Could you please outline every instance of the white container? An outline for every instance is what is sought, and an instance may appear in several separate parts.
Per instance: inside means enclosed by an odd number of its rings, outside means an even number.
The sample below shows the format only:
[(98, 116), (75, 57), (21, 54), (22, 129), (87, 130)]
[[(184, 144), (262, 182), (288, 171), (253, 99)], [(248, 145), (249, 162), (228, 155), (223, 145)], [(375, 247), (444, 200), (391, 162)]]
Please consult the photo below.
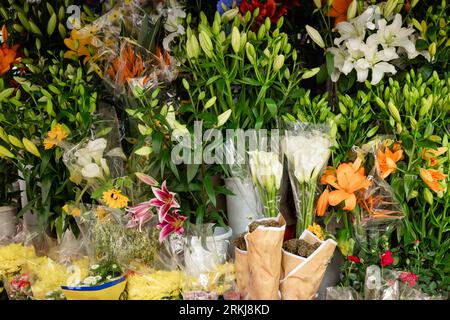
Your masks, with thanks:
[(226, 195), (227, 210), (228, 222), (233, 231), (233, 238), (245, 232), (246, 232), (247, 226), (252, 222), (262, 217), (257, 214), (259, 206), (259, 202), (252, 182), (249, 178), (247, 181), (237, 177), (225, 178), (225, 186), (235, 195)]
[(16, 214), (17, 210), (15, 207), (9, 206), (1, 206), (0, 209), (0, 240), (14, 236), (14, 235), (16, 231), (16, 225), (17, 221)]
[(192, 275), (198, 275), (215, 269), (217, 265), (225, 263), (227, 259), (229, 245), (232, 234), (232, 228), (215, 227), (213, 236), (206, 237), (206, 248), (202, 246), (201, 238), (195, 237), (190, 238), (189, 249), (185, 250), (184, 255), (187, 272)]

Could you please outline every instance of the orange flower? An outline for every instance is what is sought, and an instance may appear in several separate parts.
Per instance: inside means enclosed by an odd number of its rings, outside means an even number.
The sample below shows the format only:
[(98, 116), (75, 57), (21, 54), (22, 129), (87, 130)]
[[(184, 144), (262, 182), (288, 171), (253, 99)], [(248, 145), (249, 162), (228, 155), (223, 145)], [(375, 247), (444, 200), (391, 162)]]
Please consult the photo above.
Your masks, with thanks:
[(435, 149), (427, 148), (423, 149), (421, 155), (422, 155), (422, 159), (427, 161), (428, 162), (430, 166), (435, 166), (438, 162), (438, 161), (437, 157), (447, 152), (448, 148), (446, 147), (441, 147), (437, 149)]
[(328, 188), (326, 188), (319, 198), (317, 202), (317, 213), (316, 211), (317, 216), (324, 216), (328, 208), (329, 202), (329, 192)]
[(421, 168), (420, 171), (420, 176), (430, 189), (437, 193), (444, 190), (444, 189), (440, 183), (440, 181), (445, 179), (447, 176), (440, 171), (433, 169), (427, 169)]
[(135, 53), (131, 46), (127, 45), (121, 50), (120, 55), (112, 61), (111, 65), (108, 69), (109, 76), (113, 79), (115, 83), (119, 85), (123, 85), (128, 79), (139, 77), (143, 74), (144, 70), (143, 63), (142, 59), (140, 55)]
[[(344, 210), (350, 211), (355, 208), (357, 199), (355, 193), (356, 192), (362, 189), (367, 189), (371, 184), (371, 183), (364, 174), (364, 168), (359, 166), (359, 163), (343, 163), (339, 165), (335, 172), (327, 169), (323, 178), (322, 176), (322, 181), (336, 189), (336, 190), (330, 192), (328, 196), (328, 203), (333, 206), (336, 206), (343, 201), (345, 202)], [(325, 201), (326, 194), (321, 201)], [(322, 202), (321, 205), (323, 207)]]
[(335, 27), (338, 23), (342, 22), (347, 21), (347, 11), (352, 1), (353, 0), (334, 0), (328, 13), (328, 16), (335, 18), (334, 23)]
[(396, 163), (402, 158), (403, 154), (403, 150), (396, 147), (397, 151), (393, 152), (387, 147), (384, 153), (379, 149), (377, 152), (377, 159), (376, 164), (379, 171), (383, 179), (387, 178), (390, 174), (396, 172), (397, 168)]
[(85, 63), (92, 58), (91, 53), (88, 46), (92, 44), (92, 36), (85, 34), (81, 33), (75, 29), (73, 29), (70, 34), (69, 38), (64, 39), (65, 45), (71, 50), (65, 51), (64, 58), (82, 57), (83, 56), (85, 57), (83, 61), (84, 65)]
[(17, 44), (12, 47), (9, 47), (7, 43), (8, 37), (8, 35), (7, 30), (5, 25), (3, 25), (2, 30), (2, 36), (3, 42), (1, 46), (0, 47), (0, 76), (4, 75), (5, 74), (11, 69), (11, 65), (20, 62), (20, 58), (18, 53), (19, 45)]

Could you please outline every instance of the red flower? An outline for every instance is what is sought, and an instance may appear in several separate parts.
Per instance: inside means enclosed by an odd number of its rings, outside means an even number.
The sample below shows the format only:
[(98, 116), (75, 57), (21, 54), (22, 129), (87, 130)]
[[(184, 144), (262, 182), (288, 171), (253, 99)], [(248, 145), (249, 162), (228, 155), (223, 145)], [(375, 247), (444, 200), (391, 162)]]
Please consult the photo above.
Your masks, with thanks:
[(415, 274), (411, 272), (404, 272), (400, 274), (399, 279), (404, 282), (408, 283), (410, 286), (414, 286), (419, 277)]
[(391, 265), (394, 261), (394, 259), (392, 257), (392, 252), (388, 250), (389, 251), (385, 251), (380, 257), (380, 263), (382, 267), (385, 267)]
[(277, 10), (277, 5), (275, 0), (267, 0), (264, 4), (257, 0), (242, 0), (240, 7), (240, 11), (244, 16), (249, 10), (252, 14), (256, 8), (259, 8), (259, 14), (257, 18), (256, 17), (256, 22), (258, 26), (263, 24), (266, 18), (269, 17), (272, 23), (277, 23), (280, 17), (287, 13), (287, 7), (291, 8), (292, 6), (297, 5), (297, 1), (287, 1), (288, 3), (287, 6), (284, 4)]
[(187, 218), (187, 217), (179, 215), (179, 214), (178, 210), (174, 210), (169, 214), (166, 215), (164, 220), (160, 223), (157, 225), (158, 229), (162, 229), (161, 230), (159, 237), (159, 241), (161, 242), (172, 233), (175, 232), (180, 235), (180, 234), (184, 233), (184, 228), (183, 226), (184, 222)]
[(360, 264), (361, 262), (360, 258), (356, 256), (348, 256), (348, 260), (355, 263), (356, 264)]

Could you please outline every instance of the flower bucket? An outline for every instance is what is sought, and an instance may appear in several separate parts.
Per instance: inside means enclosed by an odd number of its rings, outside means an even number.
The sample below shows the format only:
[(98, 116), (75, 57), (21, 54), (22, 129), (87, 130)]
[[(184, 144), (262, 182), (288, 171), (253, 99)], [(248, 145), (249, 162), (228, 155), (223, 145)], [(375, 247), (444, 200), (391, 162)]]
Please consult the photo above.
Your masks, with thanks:
[(15, 207), (9, 206), (1, 206), (0, 209), (0, 240), (3, 239), (11, 237), (15, 234), (16, 230), (16, 214), (17, 210)]
[(68, 300), (119, 300), (124, 292), (126, 286), (127, 280), (125, 276), (121, 276), (113, 279), (111, 281), (103, 283), (98, 285), (90, 286), (79, 286), (75, 287), (65, 286), (61, 286), (62, 291)]
[(251, 180), (245, 181), (238, 177), (224, 178), (225, 186), (235, 195), (226, 195), (227, 214), (229, 225), (233, 231), (233, 236), (235, 236), (245, 232), (248, 225), (259, 218), (256, 213), (257, 203), (256, 193), (254, 191), (254, 187)]
[(202, 239), (199, 237), (192, 237), (190, 245), (191, 250), (185, 250), (185, 261), (186, 267), (190, 274), (198, 274), (205, 273), (216, 268), (214, 267), (225, 262), (227, 258), (228, 254), (229, 241), (230, 241), (232, 234), (232, 228), (215, 227), (213, 236), (206, 237), (206, 249), (202, 245)]

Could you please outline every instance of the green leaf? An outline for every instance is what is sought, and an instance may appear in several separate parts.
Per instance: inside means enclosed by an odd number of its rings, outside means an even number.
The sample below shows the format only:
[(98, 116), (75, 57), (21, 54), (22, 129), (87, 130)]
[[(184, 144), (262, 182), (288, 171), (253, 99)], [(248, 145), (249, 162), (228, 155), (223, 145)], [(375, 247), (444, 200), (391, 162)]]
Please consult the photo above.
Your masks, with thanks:
[(49, 176), (45, 176), (42, 180), (41, 183), (42, 197), (42, 201), (43, 203), (47, 202), (48, 196), (52, 185), (52, 181), (53, 177)]
[(196, 176), (198, 172), (199, 166), (201, 165), (197, 164), (187, 164), (187, 183), (189, 184)]
[(3, 100), (8, 98), (13, 93), (15, 89), (13, 88), (9, 88), (7, 89), (6, 89), (1, 92), (0, 93), (0, 101), (4, 101)]
[(270, 98), (266, 98), (265, 101), (266, 105), (272, 116), (275, 116), (277, 113), (277, 106), (274, 100)]
[(210, 176), (205, 176), (204, 183), (205, 189), (211, 203), (215, 206), (216, 206), (216, 195), (213, 188), (211, 178)]
[(332, 53), (328, 52), (326, 54), (326, 64), (328, 75), (331, 76), (331, 75), (334, 71), (334, 57)]
[(149, 146), (144, 146), (140, 148), (135, 151), (134, 153), (141, 156), (147, 156), (151, 154), (152, 152), (152, 148)]

